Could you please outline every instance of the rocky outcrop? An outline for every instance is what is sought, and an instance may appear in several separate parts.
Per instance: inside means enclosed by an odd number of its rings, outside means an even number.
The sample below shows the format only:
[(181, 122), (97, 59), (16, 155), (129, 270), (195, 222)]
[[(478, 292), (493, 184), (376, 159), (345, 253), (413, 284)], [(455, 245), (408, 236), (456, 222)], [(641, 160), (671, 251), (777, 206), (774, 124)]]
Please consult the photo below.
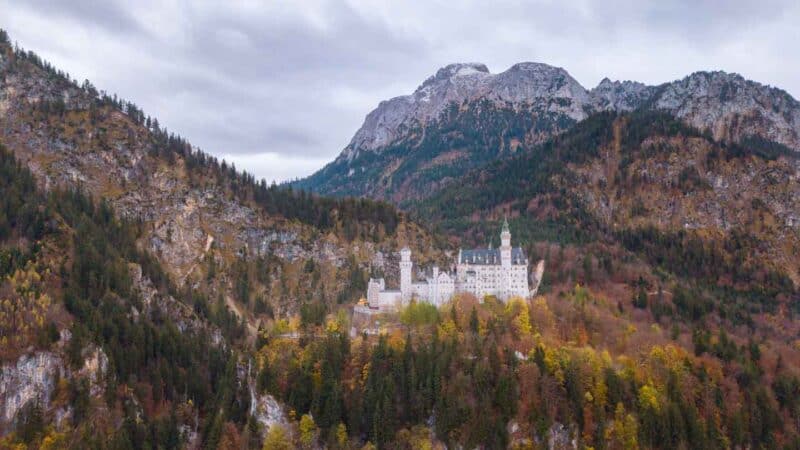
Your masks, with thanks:
[[(105, 378), (108, 367), (108, 358), (103, 350), (95, 345), (91, 345), (83, 349), (82, 353), (84, 364), (77, 370), (72, 370), (65, 364), (62, 345), (49, 351), (39, 351), (21, 356), (14, 362), (4, 364), (0, 370), (0, 436), (12, 427), (20, 412), (29, 404), (36, 403), (46, 412), (50, 407), (51, 401), (57, 382), (61, 378), (85, 378), (89, 383), (91, 396), (100, 396), (105, 388)], [(56, 415), (58, 421), (70, 415), (69, 410), (60, 410)], [(68, 331), (62, 342), (69, 339)]]
[(48, 403), (54, 389), (57, 376), (62, 375), (65, 369), (61, 357), (55, 353), (47, 351), (43, 351), (32, 354), (20, 356), (16, 362), (3, 365), (0, 374), (0, 411), (2, 415), (0, 422), (0, 431), (11, 425), (21, 409), (31, 402), (39, 402), (44, 405)]
[(259, 393), (256, 387), (256, 383), (252, 373), (251, 361), (247, 366), (245, 375), (250, 399), (250, 408), (249, 413), (260, 426), (263, 435), (273, 426), (277, 424), (288, 428), (290, 421), (283, 405), (271, 395), (267, 393)]
[(668, 111), (698, 129), (710, 131), (717, 140), (739, 141), (748, 137), (755, 136), (782, 144), (800, 152), (800, 103), (782, 90), (747, 80), (740, 75), (721, 72), (697, 72), (681, 80), (666, 84), (660, 87), (653, 99), (649, 100), (653, 108)]
[(604, 78), (599, 85), (590, 91), (593, 109), (599, 111), (605, 110), (620, 111), (631, 111), (638, 108), (654, 95), (658, 88), (633, 81), (612, 81), (608, 78)]
[(132, 285), (142, 301), (143, 310), (139, 311), (134, 308), (131, 312), (132, 320), (137, 320), (141, 314), (151, 315), (155, 310), (167, 316), (172, 323), (182, 332), (204, 330), (208, 331), (214, 344), (223, 344), (223, 337), (219, 328), (208, 323), (200, 318), (191, 307), (168, 294), (159, 292), (148, 277), (144, 276), (139, 265), (131, 263), (129, 269)]

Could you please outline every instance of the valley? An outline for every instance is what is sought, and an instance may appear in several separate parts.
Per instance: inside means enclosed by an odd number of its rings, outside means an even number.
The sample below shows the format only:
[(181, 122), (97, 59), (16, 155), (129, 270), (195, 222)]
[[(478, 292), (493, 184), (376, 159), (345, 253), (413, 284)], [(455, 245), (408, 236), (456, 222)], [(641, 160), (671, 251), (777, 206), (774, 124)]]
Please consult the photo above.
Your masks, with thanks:
[[(520, 63), (495, 76), (479, 63), (444, 66), (410, 95), (380, 103), (338, 158), (306, 180), (273, 186), (197, 148), (127, 101), (75, 80), (0, 33), (0, 412), (0, 448), (196, 449), (695, 448), (800, 448), (800, 203), (800, 104), (785, 92), (725, 72), (699, 72), (660, 86), (606, 80), (588, 91), (564, 70), (541, 63)], [(481, 271), (460, 255), (495, 255), (515, 257), (515, 290), (499, 283), (478, 288), (439, 275)], [(388, 307), (362, 314), (378, 279)], [(452, 291), (435, 290), (432, 280), (452, 281)]]

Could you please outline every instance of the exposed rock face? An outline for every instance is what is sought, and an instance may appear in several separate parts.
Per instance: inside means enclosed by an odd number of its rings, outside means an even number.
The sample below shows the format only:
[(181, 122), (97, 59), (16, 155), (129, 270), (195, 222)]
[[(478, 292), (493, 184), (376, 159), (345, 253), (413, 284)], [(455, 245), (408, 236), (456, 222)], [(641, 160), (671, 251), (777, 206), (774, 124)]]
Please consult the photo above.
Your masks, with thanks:
[(370, 113), (341, 156), (351, 161), (363, 150), (376, 151), (390, 144), (401, 136), (404, 131), (416, 125), (422, 125), (438, 117), (450, 103), (460, 104), (466, 101), (484, 98), (500, 103), (520, 104), (525, 103), (540, 104), (550, 111), (564, 114), (576, 120), (582, 120), (586, 115), (584, 108), (589, 102), (588, 92), (563, 69), (539, 63), (518, 63), (506, 71), (497, 75), (490, 74), (486, 66), (478, 63), (452, 64), (441, 69), (433, 76), (427, 79), (413, 94), (394, 98), (383, 102)]
[(160, 293), (155, 287), (150, 279), (142, 274), (142, 268), (136, 264), (130, 264), (129, 271), (133, 287), (142, 299), (143, 311), (132, 311), (132, 316), (136, 321), (140, 314), (151, 314), (157, 307), (161, 313), (166, 315), (169, 319), (181, 332), (203, 330), (208, 331), (212, 338), (212, 342), (219, 344), (223, 343), (223, 337), (221, 331), (216, 327), (209, 324), (201, 319), (190, 306), (179, 301), (170, 295)]
[(656, 92), (657, 88), (633, 81), (612, 81), (608, 78), (604, 78), (597, 87), (591, 90), (592, 103), (595, 110), (631, 111), (641, 106)]
[(250, 396), (250, 409), (249, 413), (262, 428), (262, 433), (265, 434), (273, 426), (277, 424), (285, 426), (289, 424), (288, 416), (283, 405), (276, 400), (273, 396), (266, 393), (259, 395), (254, 378), (251, 375), (251, 368), (248, 363), (247, 370), (247, 376), (248, 389)]
[(45, 351), (29, 355), (23, 355), (16, 362), (3, 365), (0, 375), (0, 410), (2, 414), (0, 422), (0, 430), (4, 429), (3, 424), (7, 426), (13, 422), (18, 412), (27, 404), (32, 401), (38, 401), (44, 404), (48, 403), (55, 386), (56, 375), (64, 371), (64, 365), (59, 355)]
[(749, 136), (756, 136), (785, 145), (800, 152), (800, 103), (784, 91), (747, 80), (737, 74), (730, 74), (723, 72), (697, 72), (683, 79), (662, 86), (652, 102), (653, 108), (666, 110), (699, 129), (710, 131), (716, 139), (738, 141)]
[[(0, 370), (0, 436), (13, 424), (21, 410), (31, 402), (38, 402), (45, 412), (49, 407), (58, 378), (69, 377), (86, 378), (89, 382), (91, 396), (101, 395), (104, 388), (105, 376), (108, 366), (108, 357), (102, 349), (94, 345), (90, 345), (83, 350), (84, 365), (78, 370), (69, 370), (59, 348), (52, 351), (41, 351), (20, 356), (16, 362), (4, 364)], [(57, 415), (63, 417), (70, 413), (67, 411), (60, 411)]]

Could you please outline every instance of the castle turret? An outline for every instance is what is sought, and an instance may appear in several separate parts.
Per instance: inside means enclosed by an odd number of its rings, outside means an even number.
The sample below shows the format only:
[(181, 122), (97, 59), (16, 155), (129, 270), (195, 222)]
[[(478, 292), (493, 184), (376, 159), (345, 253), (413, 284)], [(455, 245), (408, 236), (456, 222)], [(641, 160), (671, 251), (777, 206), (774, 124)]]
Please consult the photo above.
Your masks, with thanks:
[(501, 245), (500, 249), (501, 267), (501, 285), (499, 290), (500, 298), (507, 299), (511, 290), (512, 253), (511, 240), (511, 236), (507, 220), (505, 218), (504, 221), (501, 233)]
[(501, 235), (501, 248), (511, 248), (511, 242), (510, 244), (511, 236), (508, 223), (506, 218), (504, 221), (502, 228)]
[(408, 247), (405, 247), (400, 250), (400, 261), (399, 265), (400, 271), (400, 288), (402, 300), (405, 302), (411, 298), (412, 294), (412, 271), (411, 252)]
[(501, 263), (503, 267), (511, 267), (511, 236), (507, 220), (504, 219), (504, 221), (501, 233), (501, 245), (500, 247)]

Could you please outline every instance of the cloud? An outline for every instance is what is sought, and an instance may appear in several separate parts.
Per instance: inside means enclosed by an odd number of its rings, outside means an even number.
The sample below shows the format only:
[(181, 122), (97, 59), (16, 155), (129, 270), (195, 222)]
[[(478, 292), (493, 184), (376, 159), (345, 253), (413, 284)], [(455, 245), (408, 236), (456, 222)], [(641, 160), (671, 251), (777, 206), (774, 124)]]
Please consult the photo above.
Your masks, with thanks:
[(723, 8), (713, 0), (646, 1), (626, 0), (559, 2), (555, 0), (528, 1), (402, 2), (364, 0), (274, 1), (107, 1), (0, 0), (0, 24), (14, 39), (79, 79), (90, 78), (96, 86), (135, 102), (163, 124), (213, 155), (223, 156), (262, 178), (282, 180), (309, 174), (339, 154), (370, 110), (382, 100), (411, 92), (442, 65), (460, 61), (483, 61), (496, 73), (520, 61), (539, 61), (563, 67), (588, 88), (606, 76), (615, 79), (634, 79), (653, 84), (677, 79), (697, 70), (716, 69), (729, 71), (800, 94), (800, 57), (792, 44), (799, 39), (800, 6), (793, 0), (730, 1)]

